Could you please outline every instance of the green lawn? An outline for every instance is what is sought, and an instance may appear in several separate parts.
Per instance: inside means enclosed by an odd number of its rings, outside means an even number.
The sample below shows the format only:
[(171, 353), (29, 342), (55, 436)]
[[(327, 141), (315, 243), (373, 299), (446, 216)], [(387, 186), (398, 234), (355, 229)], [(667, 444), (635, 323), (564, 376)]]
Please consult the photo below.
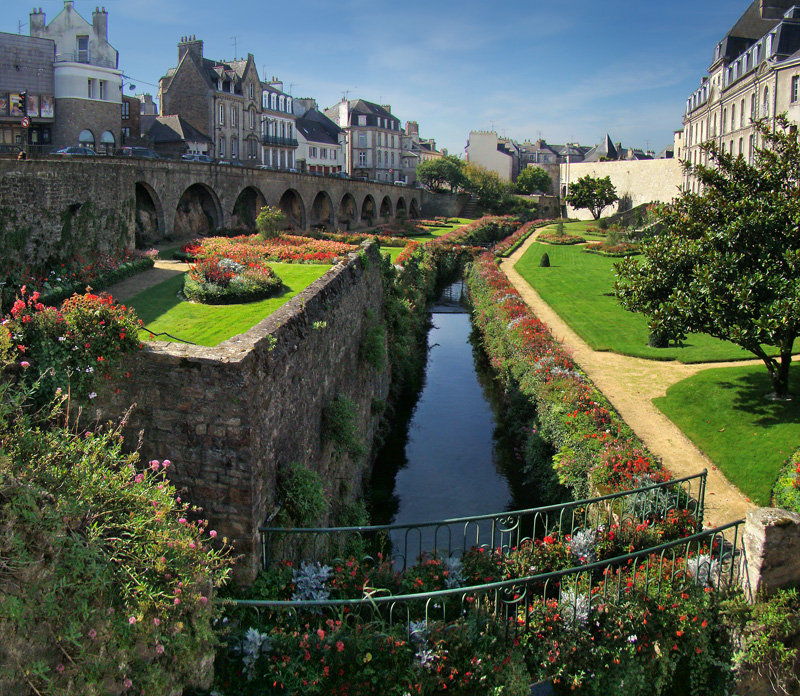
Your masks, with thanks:
[[(681, 348), (652, 348), (647, 345), (649, 334), (646, 320), (640, 315), (624, 311), (612, 295), (615, 274), (613, 266), (617, 259), (584, 253), (580, 245), (562, 246), (534, 243), (514, 267), (523, 277), (579, 336), (593, 349), (658, 360), (675, 360), (686, 363), (737, 360), (752, 358), (751, 354), (730, 343), (703, 335), (691, 334)], [(539, 261), (546, 250), (551, 262), (551, 268), (539, 268)], [(586, 223), (570, 223), (564, 227), (570, 232), (578, 232), (574, 225)]]
[(800, 364), (793, 364), (790, 373), (790, 390), (797, 395), (791, 402), (775, 402), (764, 398), (771, 390), (766, 367), (758, 365), (706, 370), (669, 388), (666, 396), (654, 400), (655, 405), (677, 425), (687, 437), (717, 465), (727, 478), (755, 503), (762, 506), (769, 505), (772, 488), (784, 463), (800, 443)]
[[(466, 218), (451, 218), (452, 222), (445, 226), (425, 228), (430, 232), (426, 234), (407, 238), (409, 241), (415, 241), (423, 243), (459, 228), (474, 221)], [(397, 258), (405, 247), (390, 247), (384, 246), (381, 250), (384, 255), (388, 255), (393, 263)]]
[[(269, 264), (283, 281), (285, 291), (279, 296), (252, 303), (228, 305), (206, 305), (184, 301), (180, 294), (183, 284), (183, 274), (175, 276), (133, 297), (126, 304), (134, 308), (148, 329), (154, 333), (165, 332), (195, 344), (212, 347), (233, 336), (245, 332), (303, 290), (327, 271), (331, 265), (275, 263)], [(148, 331), (141, 333), (143, 341), (151, 338)], [(156, 340), (171, 340), (165, 336)]]

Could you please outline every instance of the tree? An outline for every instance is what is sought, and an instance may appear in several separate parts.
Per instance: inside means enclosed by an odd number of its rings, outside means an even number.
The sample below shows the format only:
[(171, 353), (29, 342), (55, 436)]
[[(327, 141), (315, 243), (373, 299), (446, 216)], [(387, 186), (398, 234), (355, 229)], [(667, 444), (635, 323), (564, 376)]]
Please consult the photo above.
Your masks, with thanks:
[(467, 161), (464, 165), (464, 172), (466, 179), (464, 187), (479, 199), (482, 207), (490, 212), (498, 213), (510, 204), (512, 198), (513, 184), (501, 180), (497, 173), (482, 166)]
[(595, 178), (588, 175), (569, 185), (570, 191), (566, 198), (567, 203), (577, 209), (588, 209), (596, 221), (604, 209), (618, 200), (619, 198), (609, 176), (601, 178)]
[[(797, 191), (800, 180), (800, 145), (785, 116), (779, 116), (774, 133), (764, 120), (755, 124), (764, 146), (756, 149), (754, 163), (720, 152), (715, 143), (702, 145), (712, 164), (708, 166), (684, 163), (684, 168), (700, 182), (700, 195), (685, 190), (675, 202), (663, 210), (664, 231), (643, 245), (643, 260), (629, 259), (618, 264), (615, 293), (624, 308), (645, 315), (654, 334), (682, 340), (688, 332), (704, 333), (734, 343), (760, 358), (767, 367), (776, 398), (786, 398), (789, 393), (789, 371), (793, 345), (800, 329), (800, 198)], [(768, 355), (767, 348), (776, 348), (778, 356)]]
[(448, 155), (439, 158), (422, 162), (417, 166), (416, 172), (417, 178), (421, 183), (432, 191), (439, 192), (448, 189), (455, 192), (464, 186), (465, 179), (462, 167), (463, 162), (453, 155)]
[(528, 167), (520, 172), (515, 183), (517, 193), (524, 194), (532, 194), (537, 191), (545, 193), (550, 192), (552, 185), (552, 179), (548, 173), (540, 167)]
[(256, 219), (256, 227), (262, 239), (272, 239), (278, 236), (286, 221), (286, 216), (279, 208), (271, 206), (264, 206), (261, 210)]

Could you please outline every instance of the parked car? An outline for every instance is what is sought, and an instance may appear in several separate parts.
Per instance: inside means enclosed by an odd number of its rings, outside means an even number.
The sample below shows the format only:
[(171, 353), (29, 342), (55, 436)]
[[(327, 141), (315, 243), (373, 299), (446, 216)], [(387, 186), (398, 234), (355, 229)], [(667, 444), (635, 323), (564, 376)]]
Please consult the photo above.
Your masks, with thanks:
[(189, 161), (201, 163), (213, 163), (215, 159), (205, 154), (190, 153), (182, 155), (181, 159), (184, 161)]
[(145, 147), (125, 146), (114, 151), (114, 156), (130, 157), (139, 158), (160, 159), (160, 156), (154, 150)]
[(243, 167), (244, 165), (241, 161), (237, 160), (220, 160), (217, 164), (224, 165), (240, 167)]
[(57, 150), (52, 154), (61, 155), (68, 155), (91, 156), (96, 156), (96, 152), (90, 148), (82, 146), (69, 146)]

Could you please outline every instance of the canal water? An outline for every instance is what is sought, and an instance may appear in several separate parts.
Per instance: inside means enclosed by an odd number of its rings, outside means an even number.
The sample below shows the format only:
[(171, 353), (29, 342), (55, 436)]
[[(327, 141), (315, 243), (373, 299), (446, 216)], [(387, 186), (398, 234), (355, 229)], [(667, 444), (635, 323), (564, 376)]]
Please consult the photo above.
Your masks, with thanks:
[[(464, 284), (460, 281), (448, 286), (431, 309), (431, 328), (428, 335), (428, 353), (424, 385), (416, 399), (398, 409), (395, 427), (378, 454), (372, 477), (372, 516), (375, 524), (407, 524), (500, 512), (534, 505), (523, 487), (513, 484), (513, 448), (504, 446), (502, 428), (497, 425), (503, 410), (502, 391), (493, 382), (483, 354), (473, 334), (470, 310), (464, 302)], [(410, 561), (422, 550), (430, 550), (433, 545), (432, 532), (413, 544)], [(396, 551), (398, 539), (392, 535)]]

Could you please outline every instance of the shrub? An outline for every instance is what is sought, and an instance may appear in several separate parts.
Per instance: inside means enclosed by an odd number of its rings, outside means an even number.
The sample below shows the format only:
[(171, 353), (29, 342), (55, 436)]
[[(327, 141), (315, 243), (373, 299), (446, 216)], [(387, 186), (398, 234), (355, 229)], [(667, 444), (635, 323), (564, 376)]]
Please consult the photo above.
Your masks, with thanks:
[(340, 457), (346, 455), (350, 456), (352, 460), (357, 460), (364, 456), (366, 450), (363, 439), (356, 423), (356, 414), (357, 408), (354, 402), (346, 395), (340, 394), (325, 408), (323, 415), (323, 439), (332, 444), (334, 457)]
[[(196, 510), (180, 502), (164, 474), (170, 462), (151, 461), (144, 469), (137, 468), (137, 454), (124, 454), (121, 436), (113, 429), (77, 432), (51, 422), (40, 422), (19, 410), (0, 422), (0, 517), (3, 527), (0, 556), (14, 561), (4, 565), (0, 594), (0, 693), (69, 694), (174, 693), (186, 685), (206, 686), (209, 680), (208, 665), (216, 640), (212, 625), (218, 610), (213, 591), (226, 579), (230, 562), (227, 550), (211, 548), (214, 531), (206, 532), (206, 522), (186, 520)], [(16, 389), (0, 391), (0, 397), (6, 402)]]
[(374, 311), (367, 310), (365, 320), (365, 326), (360, 348), (360, 355), (365, 362), (377, 370), (381, 370), (385, 364), (386, 354), (386, 333), (384, 325), (377, 320)]
[(549, 268), (551, 266), (549, 256), (547, 252), (544, 252), (540, 260), (539, 267), (545, 267)]
[(317, 472), (297, 463), (292, 463), (279, 476), (277, 493), (281, 506), (281, 511), (276, 521), (280, 526), (293, 527), (311, 527), (321, 524), (327, 510), (327, 498), (321, 477)]
[(265, 240), (275, 238), (280, 235), (280, 231), (286, 223), (286, 217), (280, 209), (272, 206), (266, 206), (261, 209), (256, 219), (256, 227), (261, 238)]

